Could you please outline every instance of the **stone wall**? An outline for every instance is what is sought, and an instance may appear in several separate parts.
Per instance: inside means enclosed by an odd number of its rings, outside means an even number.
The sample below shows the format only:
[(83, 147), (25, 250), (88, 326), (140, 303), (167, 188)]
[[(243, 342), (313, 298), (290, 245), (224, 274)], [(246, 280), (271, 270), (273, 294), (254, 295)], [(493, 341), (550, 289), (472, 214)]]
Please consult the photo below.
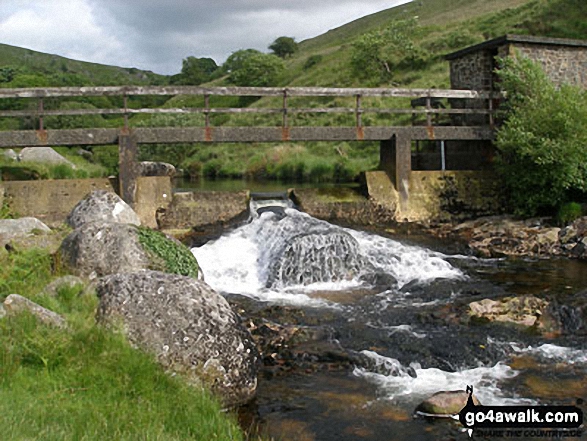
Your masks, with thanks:
[(492, 73), (494, 69), (494, 52), (490, 50), (481, 50), (464, 55), (450, 62), (450, 69), (451, 89), (491, 90), (493, 83), (493, 77)]
[(555, 84), (559, 85), (566, 83), (587, 89), (587, 48), (583, 47), (579, 47), (546, 45), (536, 45), (519, 43), (515, 43), (499, 48), (499, 57), (511, 55), (517, 51), (524, 56), (532, 60), (540, 63), (543, 69), (548, 76)]

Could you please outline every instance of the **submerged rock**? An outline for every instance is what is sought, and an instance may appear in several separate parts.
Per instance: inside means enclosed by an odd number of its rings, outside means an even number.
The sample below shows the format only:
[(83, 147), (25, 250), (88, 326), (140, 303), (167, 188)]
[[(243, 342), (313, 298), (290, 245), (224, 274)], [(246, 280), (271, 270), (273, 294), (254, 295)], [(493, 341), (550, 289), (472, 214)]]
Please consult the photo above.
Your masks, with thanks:
[(150, 271), (113, 275), (100, 279), (97, 290), (100, 300), (97, 317), (99, 322), (116, 325), (122, 323), (124, 331), (132, 344), (155, 355), (160, 364), (170, 371), (184, 375), (193, 384), (206, 386), (219, 395), (226, 406), (240, 405), (254, 397), (257, 383), (257, 351), (251, 337), (225, 299), (203, 282), (187, 277)]
[(92, 222), (100, 221), (139, 225), (141, 224), (139, 217), (130, 206), (114, 193), (104, 190), (97, 190), (90, 193), (76, 205), (68, 216), (66, 221), (72, 228), (77, 228), (87, 223)]
[[(416, 407), (416, 412), (420, 412), (428, 415), (445, 416), (458, 414), (466, 405), (469, 395), (466, 391), (442, 391), (434, 394)], [(480, 405), (479, 400), (473, 395), (473, 403), (476, 405)]]
[(509, 297), (498, 300), (484, 299), (480, 301), (473, 302), (469, 304), (469, 314), (473, 317), (483, 318), (491, 321), (506, 322), (524, 326), (531, 327), (535, 325), (548, 306), (549, 303), (545, 300), (532, 296), (521, 296), (519, 297)]

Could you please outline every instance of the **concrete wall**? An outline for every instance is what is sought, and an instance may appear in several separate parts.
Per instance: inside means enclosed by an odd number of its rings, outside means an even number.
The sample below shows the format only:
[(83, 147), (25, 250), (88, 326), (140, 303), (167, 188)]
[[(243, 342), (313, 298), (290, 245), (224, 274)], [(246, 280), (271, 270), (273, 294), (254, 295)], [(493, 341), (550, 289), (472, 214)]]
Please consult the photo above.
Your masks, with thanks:
[[(33, 181), (3, 181), (2, 185), (5, 190), (5, 196), (12, 211), (21, 217), (28, 216), (36, 217), (50, 226), (63, 223), (75, 205), (88, 194), (92, 191), (101, 189), (115, 192), (118, 187), (118, 180), (103, 178), (98, 179), (37, 180)], [(168, 204), (167, 200), (171, 195), (171, 182), (169, 177), (143, 177), (138, 179), (137, 198), (138, 202), (135, 208), (143, 224), (152, 227), (156, 226), (155, 215), (157, 208), (164, 207)]]
[(450, 220), (459, 220), (499, 213), (502, 206), (501, 186), (492, 172), (484, 171), (412, 171), (410, 178), (410, 191), (407, 211), (397, 213), (396, 218), (401, 221)]

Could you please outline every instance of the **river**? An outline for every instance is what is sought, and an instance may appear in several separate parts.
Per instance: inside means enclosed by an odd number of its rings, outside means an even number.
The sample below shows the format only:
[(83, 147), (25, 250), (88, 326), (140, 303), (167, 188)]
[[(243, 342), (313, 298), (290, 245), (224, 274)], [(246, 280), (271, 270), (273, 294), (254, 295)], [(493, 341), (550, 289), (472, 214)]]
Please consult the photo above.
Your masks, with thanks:
[[(341, 228), (315, 219), (285, 205), (253, 217), (247, 223), (202, 246), (193, 249), (209, 285), (229, 298), (246, 316), (252, 314), (270, 323), (299, 327), (315, 337), (285, 351), (296, 361), (292, 363), (278, 354), (264, 354), (266, 362), (259, 375), (258, 396), (245, 413), (245, 428), (268, 439), (301, 440), (464, 440), (469, 438), (457, 422), (414, 417), (414, 409), (423, 399), (438, 391), (463, 390), (471, 384), (483, 405), (528, 404), (575, 404), (578, 399), (587, 399), (587, 344), (584, 336), (570, 334), (554, 338), (501, 324), (469, 323), (462, 307), (473, 300), (527, 294), (563, 302), (587, 287), (587, 263), (567, 260), (479, 259), (468, 255), (447, 253), (447, 244), (426, 240), (426, 248), (411, 237), (399, 237)], [(351, 354), (359, 363), (351, 363), (345, 354)]]

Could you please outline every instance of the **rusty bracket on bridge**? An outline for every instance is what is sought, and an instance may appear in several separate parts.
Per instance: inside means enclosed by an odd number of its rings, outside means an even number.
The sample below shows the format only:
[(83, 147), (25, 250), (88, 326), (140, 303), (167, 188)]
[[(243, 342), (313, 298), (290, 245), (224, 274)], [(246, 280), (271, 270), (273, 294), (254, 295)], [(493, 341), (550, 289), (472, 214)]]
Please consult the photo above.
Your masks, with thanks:
[(363, 141), (364, 139), (364, 128), (361, 126), (357, 127), (356, 128), (356, 137), (358, 141)]
[(435, 134), (434, 127), (430, 125), (431, 126), (427, 126), (427, 132), (429, 140), (435, 140)]
[(282, 141), (289, 141), (291, 140), (290, 135), (290, 128), (288, 127), (282, 127)]
[(205, 129), (205, 135), (204, 133), (205, 138), (205, 142), (212, 142), (213, 140), (213, 128), (209, 126), (206, 126)]
[(46, 145), (48, 142), (48, 135), (47, 130), (43, 129), (40, 129), (36, 131), (37, 140), (38, 139), (40, 144), (42, 144)]

